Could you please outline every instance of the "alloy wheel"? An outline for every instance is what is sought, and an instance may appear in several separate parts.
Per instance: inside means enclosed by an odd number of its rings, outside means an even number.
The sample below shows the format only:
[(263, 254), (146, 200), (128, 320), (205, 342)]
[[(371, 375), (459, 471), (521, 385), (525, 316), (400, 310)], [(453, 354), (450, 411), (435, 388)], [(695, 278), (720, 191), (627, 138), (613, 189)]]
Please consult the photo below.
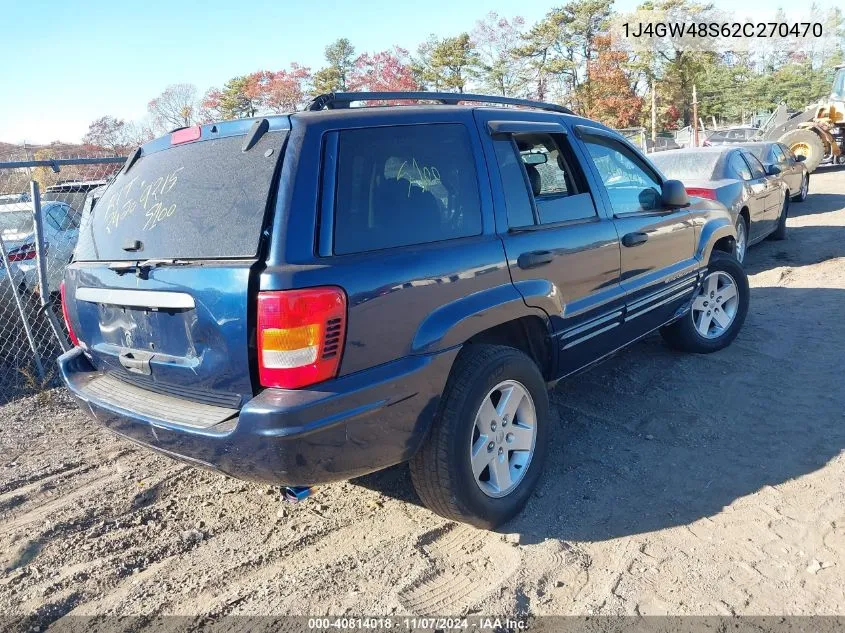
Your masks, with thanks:
[(508, 380), (495, 386), (485, 397), (476, 415), (472, 431), (469, 457), (475, 482), (485, 495), (496, 498), (506, 496), (518, 486), (528, 470), (535, 448), (537, 432), (537, 419), (533, 400), (527, 389), (518, 381)]
[(703, 337), (709, 339), (715, 339), (724, 334), (734, 322), (739, 304), (739, 295), (736, 282), (731, 275), (722, 271), (714, 271), (706, 276), (692, 305), (692, 314), (693, 322), (698, 333)]

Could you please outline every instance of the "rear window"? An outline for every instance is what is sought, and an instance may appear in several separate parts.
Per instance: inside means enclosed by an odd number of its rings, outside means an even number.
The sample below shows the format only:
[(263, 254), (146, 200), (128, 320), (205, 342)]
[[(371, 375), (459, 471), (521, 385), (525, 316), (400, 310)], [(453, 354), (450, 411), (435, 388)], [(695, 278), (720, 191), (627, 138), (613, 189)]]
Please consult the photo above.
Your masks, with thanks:
[[(179, 145), (140, 157), (127, 173), (121, 172), (107, 188), (80, 230), (76, 259), (80, 261), (102, 260), (107, 261), (169, 258), (185, 259), (248, 258), (257, 255), (264, 215), (276, 165), (286, 132), (268, 132), (250, 151), (241, 152), (244, 136), (235, 136)], [(123, 248), (136, 241), (141, 243), (140, 250), (128, 251)]]
[(666, 154), (649, 156), (650, 160), (670, 179), (682, 180), (709, 180), (713, 179), (714, 170), (721, 156), (719, 152), (702, 151), (698, 152), (689, 152), (677, 151)]
[(345, 254), (432, 242), (481, 234), (481, 208), (474, 159), (467, 130), (462, 124), (430, 124), (349, 130), (340, 132), (337, 177), (334, 236), (334, 254)]

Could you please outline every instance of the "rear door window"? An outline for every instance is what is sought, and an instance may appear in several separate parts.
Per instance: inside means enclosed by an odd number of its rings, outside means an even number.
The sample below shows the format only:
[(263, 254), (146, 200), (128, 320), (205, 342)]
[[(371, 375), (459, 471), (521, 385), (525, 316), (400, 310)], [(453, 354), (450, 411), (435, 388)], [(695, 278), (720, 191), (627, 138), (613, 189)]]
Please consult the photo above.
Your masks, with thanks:
[(591, 219), (598, 216), (584, 178), (580, 171), (564, 136), (544, 133), (514, 134), (511, 139), (494, 141), (497, 157), (505, 191), (509, 225), (514, 228), (536, 224), (530, 201), (533, 200), (537, 224), (552, 224), (566, 221)]
[(349, 254), (479, 235), (482, 229), (481, 207), (475, 163), (468, 131), (463, 124), (431, 124), (346, 130), (339, 132), (333, 240), (335, 254)]
[(747, 152), (742, 152), (743, 157), (751, 170), (752, 178), (757, 179), (766, 177), (766, 172), (760, 161), (753, 155)]
[(752, 180), (752, 174), (747, 164), (738, 153), (733, 153), (729, 160), (729, 169), (733, 172), (734, 176), (742, 179), (743, 180)]
[[(250, 151), (242, 152), (243, 136), (239, 135), (183, 144), (142, 155), (128, 171), (122, 170), (102, 195), (88, 221), (81, 229), (76, 255), (78, 261), (102, 260), (107, 261), (163, 258), (192, 259), (251, 258), (257, 255), (263, 222), (277, 162), (281, 153), (286, 131), (267, 132)], [(125, 250), (124, 246), (137, 241), (142, 244), (139, 250)]]

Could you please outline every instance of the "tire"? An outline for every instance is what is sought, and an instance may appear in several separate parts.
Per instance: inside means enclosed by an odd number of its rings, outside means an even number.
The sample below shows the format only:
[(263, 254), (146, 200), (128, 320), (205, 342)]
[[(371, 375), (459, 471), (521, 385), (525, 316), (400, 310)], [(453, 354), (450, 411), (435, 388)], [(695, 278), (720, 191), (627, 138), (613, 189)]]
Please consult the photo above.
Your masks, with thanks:
[(809, 188), (809, 184), (810, 178), (809, 174), (805, 174), (802, 180), (801, 188), (796, 196), (792, 198), (795, 202), (804, 202), (808, 196)]
[[(690, 310), (679, 320), (661, 329), (661, 334), (666, 342), (673, 348), (692, 353), (711, 353), (727, 347), (736, 337), (743, 325), (749, 306), (750, 292), (746, 274), (741, 264), (732, 255), (719, 251), (714, 251), (702, 284), (698, 288)], [(712, 329), (715, 318), (711, 313), (720, 312), (725, 316), (730, 311), (717, 309), (733, 304), (733, 315), (728, 325), (712, 335), (704, 336), (697, 326), (698, 317), (704, 317), (704, 313), (707, 308), (713, 309), (705, 313), (711, 317), (710, 325)], [(719, 292), (724, 291), (726, 287), (715, 286), (715, 297), (708, 294), (708, 285), (714, 276), (719, 282), (721, 275), (727, 275), (734, 284), (736, 292), (735, 305), (726, 300), (714, 309), (711, 301), (719, 298)]]
[[(550, 430), (548, 395), (545, 382), (536, 363), (520, 351), (509, 347), (489, 345), (469, 345), (461, 351), (452, 369), (430, 432), (424, 444), (410, 462), (410, 471), (413, 484), (422, 502), (433, 511), (446, 518), (487, 529), (494, 528), (515, 516), (527, 502), (541, 475), (545, 462)], [(481, 438), (476, 423), (485, 400), (490, 409), (501, 404), (507, 387), (496, 396), (496, 386), (513, 384), (524, 389), (509, 391), (519, 394), (520, 406), (509, 420), (513, 429), (519, 423), (521, 439), (527, 440), (526, 423), (530, 418), (532, 403), (534, 416), (532, 451), (500, 451), (514, 436), (507, 431), (507, 419), (497, 416), (498, 425), (487, 424), (481, 415), (478, 420), (488, 434)], [(513, 488), (504, 487), (497, 492), (492, 468), (503, 463), (502, 454), (509, 460), (503, 481), (514, 474)], [(472, 446), (480, 446), (476, 463), (489, 463), (476, 476), (473, 471)], [(516, 466), (522, 460), (522, 467)]]
[(735, 243), (734, 256), (740, 264), (743, 264), (747, 251), (748, 246), (749, 226), (747, 221), (742, 214), (738, 215), (735, 227), (737, 236)]
[(823, 141), (816, 133), (809, 129), (799, 128), (790, 131), (781, 136), (779, 140), (783, 144), (787, 145), (794, 154), (805, 156), (804, 163), (809, 173), (812, 173), (820, 164), (825, 154)]
[(786, 239), (787, 233), (787, 228), (786, 223), (788, 215), (790, 202), (790, 197), (786, 196), (778, 219), (778, 223), (776, 229), (769, 235), (769, 239), (776, 240), (782, 240)]

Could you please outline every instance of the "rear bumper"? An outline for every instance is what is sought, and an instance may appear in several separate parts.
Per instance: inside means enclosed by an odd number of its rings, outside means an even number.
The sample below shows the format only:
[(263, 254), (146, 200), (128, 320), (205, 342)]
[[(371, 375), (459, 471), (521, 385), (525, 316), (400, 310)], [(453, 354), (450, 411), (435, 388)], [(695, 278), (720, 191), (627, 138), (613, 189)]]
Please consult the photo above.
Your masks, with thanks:
[(458, 348), (431, 355), (412, 356), (321, 384), (310, 390), (266, 389), (243, 406), (235, 419), (204, 429), (193, 428), (133, 412), (130, 404), (101, 398), (86, 386), (100, 376), (78, 347), (60, 356), (58, 363), (63, 380), (81, 407), (113, 432), (175, 458), (238, 478), (280, 485), (310, 485), (347, 479), (385, 468), (410, 459), (423, 441), (435, 412)]

